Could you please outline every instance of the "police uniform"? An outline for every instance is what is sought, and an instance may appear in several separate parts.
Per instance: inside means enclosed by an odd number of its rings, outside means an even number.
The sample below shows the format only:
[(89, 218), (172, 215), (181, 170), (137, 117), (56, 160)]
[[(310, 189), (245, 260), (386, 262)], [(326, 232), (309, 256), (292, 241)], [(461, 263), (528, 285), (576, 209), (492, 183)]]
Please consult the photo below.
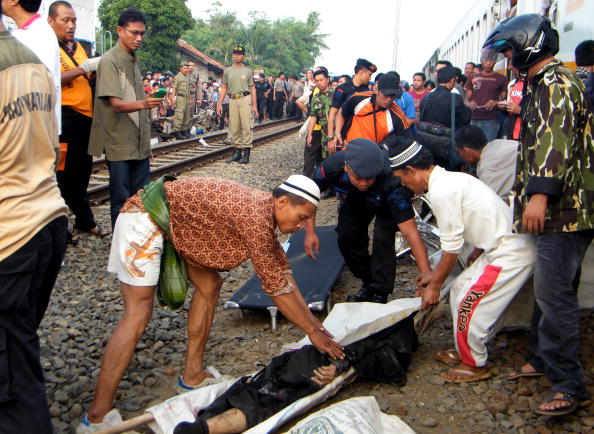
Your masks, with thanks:
[[(224, 71), (222, 84), (227, 87), (227, 94), (230, 98), (229, 109), (229, 127), (232, 138), (232, 144), (241, 151), (242, 155), (241, 163), (245, 163), (249, 162), (249, 151), (252, 147), (253, 131), (252, 132), (253, 125), (252, 110), (253, 102), (251, 96), (251, 89), (254, 85), (253, 72), (251, 69), (244, 66), (237, 67), (232, 66), (225, 69)], [(240, 46), (235, 46), (234, 53), (246, 54), (244, 48)], [(227, 161), (238, 161), (235, 157)]]
[(199, 73), (195, 68), (189, 75), (189, 83), (190, 105), (190, 116), (196, 115), (196, 108), (197, 100), (202, 100), (202, 93)]
[[(176, 93), (175, 107), (173, 127), (173, 133), (179, 138), (189, 138), (189, 131), (191, 124), (189, 96), (189, 87), (188, 76), (184, 74), (180, 71), (173, 79), (172, 87)], [(188, 134), (183, 134), (187, 131), (188, 129)]]

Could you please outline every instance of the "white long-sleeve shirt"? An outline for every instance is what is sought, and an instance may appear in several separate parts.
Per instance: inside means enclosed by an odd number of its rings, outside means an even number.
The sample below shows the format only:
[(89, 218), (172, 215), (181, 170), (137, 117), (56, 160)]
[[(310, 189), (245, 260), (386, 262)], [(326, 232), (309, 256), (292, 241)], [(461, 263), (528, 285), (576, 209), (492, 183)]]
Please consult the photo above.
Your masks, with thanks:
[(503, 239), (512, 236), (512, 214), (510, 209), (494, 191), (484, 183), (468, 174), (447, 171), (437, 165), (430, 176), (427, 196), (437, 221), (440, 232), (441, 247), (446, 252), (458, 254), (462, 252), (465, 241), (478, 248), (482, 249), (487, 253), (495, 249), (501, 244)]

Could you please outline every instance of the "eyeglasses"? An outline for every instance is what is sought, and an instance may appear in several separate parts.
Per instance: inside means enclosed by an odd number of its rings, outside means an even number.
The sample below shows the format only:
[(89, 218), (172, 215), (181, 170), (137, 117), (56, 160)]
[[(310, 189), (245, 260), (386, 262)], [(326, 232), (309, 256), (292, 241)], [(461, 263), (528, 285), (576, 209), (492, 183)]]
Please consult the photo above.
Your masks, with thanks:
[(129, 29), (124, 27), (123, 29), (127, 31), (134, 36), (137, 36), (144, 37), (146, 33), (146, 31), (142, 31), (130, 30)]

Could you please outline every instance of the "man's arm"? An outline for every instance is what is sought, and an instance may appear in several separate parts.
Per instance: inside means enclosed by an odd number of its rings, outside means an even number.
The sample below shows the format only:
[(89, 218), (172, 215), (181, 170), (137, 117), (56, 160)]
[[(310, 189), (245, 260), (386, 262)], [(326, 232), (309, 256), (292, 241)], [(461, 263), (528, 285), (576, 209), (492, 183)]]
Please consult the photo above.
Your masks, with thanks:
[(472, 90), (468, 90), (467, 88), (466, 93), (466, 97), (464, 102), (466, 106), (472, 110), (476, 109), (477, 105), (473, 98), (474, 91)]
[(308, 133), (306, 141), (306, 146), (311, 147), (311, 142), (314, 128), (317, 122), (317, 116), (312, 115), (311, 114), (309, 118), (308, 129)]
[[(342, 107), (337, 113), (335, 121), (335, 144), (338, 145), (342, 145), (344, 142), (345, 138), (342, 137), (342, 130), (344, 126), (345, 122), (345, 118), (342, 109)], [(336, 149), (332, 150), (335, 152)], [(330, 153), (330, 148), (329, 151)]]
[(222, 107), (223, 101), (226, 96), (227, 92), (227, 86), (226, 84), (222, 84), (220, 88), (220, 92), (219, 99), (218, 101), (216, 110), (218, 115), (221, 116), (222, 114)]
[(431, 272), (431, 269), (427, 254), (427, 250), (425, 244), (422, 239), (419, 232), (414, 218), (398, 224), (398, 228), (411, 248), (412, 254), (413, 255), (418, 269), (421, 274)]
[(61, 84), (64, 85), (69, 83), (73, 81), (77, 78), (87, 73), (82, 67), (79, 66), (74, 68), (64, 71), (61, 72)]
[(125, 101), (117, 97), (109, 97), (109, 101), (112, 108), (116, 113), (130, 113), (142, 110), (149, 110), (153, 108), (158, 106), (163, 100), (163, 98), (158, 98), (148, 97), (144, 100), (130, 101)]
[(344, 347), (335, 342), (332, 335), (327, 331), (316, 317), (311, 312), (296, 285), (295, 281), (290, 275), (286, 275), (287, 280), (293, 285), (294, 290), (287, 294), (273, 296), (272, 300), (286, 318), (306, 333), (314, 346), (321, 351), (326, 352), (332, 359), (344, 359)]
[(319, 239), (315, 230), (315, 215), (306, 221), (304, 229), (306, 233), (304, 241), (304, 249), (307, 256), (314, 260), (315, 260), (319, 251)]
[(250, 92), (252, 100), (252, 112), (254, 117), (257, 118), (259, 114), (258, 111), (257, 97), (256, 93), (256, 89), (254, 84), (253, 83), (250, 87)]

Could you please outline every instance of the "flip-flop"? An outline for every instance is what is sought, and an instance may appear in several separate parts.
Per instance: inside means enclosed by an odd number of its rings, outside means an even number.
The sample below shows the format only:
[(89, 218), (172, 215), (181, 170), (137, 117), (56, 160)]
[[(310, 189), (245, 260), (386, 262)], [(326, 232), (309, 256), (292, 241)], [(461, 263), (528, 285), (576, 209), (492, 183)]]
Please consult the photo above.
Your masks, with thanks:
[(562, 398), (554, 398), (558, 393), (551, 393), (550, 396), (542, 403), (549, 403), (553, 401), (557, 401), (566, 402), (570, 404), (564, 407), (553, 410), (541, 410), (540, 407), (534, 411), (535, 413), (543, 415), (555, 416), (559, 416), (569, 414), (576, 410), (578, 408), (579, 404), (577, 400), (574, 396), (567, 394), (561, 392)]
[(449, 349), (445, 350), (441, 350), (437, 351), (434, 355), (434, 359), (440, 362), (448, 365), (455, 364), (459, 364), (461, 361), (459, 354), (455, 349)]
[(484, 372), (480, 373), (475, 372), (471, 370), (463, 368), (455, 368), (447, 372), (452, 373), (469, 375), (466, 377), (457, 378), (453, 379), (449, 379), (445, 374), (447, 373), (440, 373), (441, 377), (447, 382), (454, 383), (463, 383), (479, 381), (485, 379), (490, 378), (491, 374), (488, 370)]
[(512, 380), (520, 378), (533, 378), (540, 377), (544, 375), (544, 373), (540, 372), (522, 372), (520, 367), (519, 369), (512, 371), (507, 377), (508, 380)]
[(98, 236), (96, 237), (103, 238), (109, 235), (109, 232), (102, 230), (100, 226), (97, 223), (96, 226), (85, 232), (91, 235)]

